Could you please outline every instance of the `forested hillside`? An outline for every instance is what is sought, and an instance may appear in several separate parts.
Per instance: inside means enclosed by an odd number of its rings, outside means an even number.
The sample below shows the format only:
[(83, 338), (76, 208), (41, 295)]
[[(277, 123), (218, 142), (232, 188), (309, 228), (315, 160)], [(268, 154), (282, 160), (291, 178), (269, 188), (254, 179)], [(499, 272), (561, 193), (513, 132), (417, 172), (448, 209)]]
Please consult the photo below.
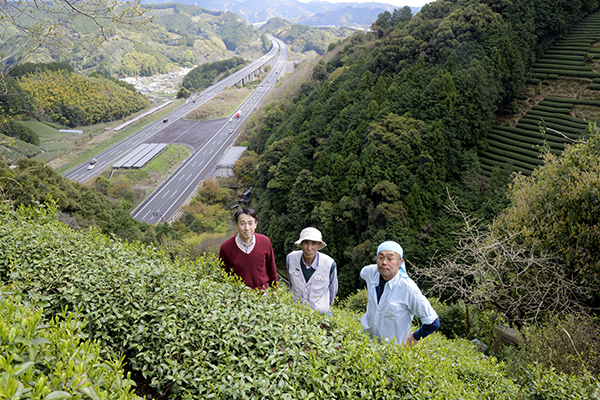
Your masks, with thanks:
[(209, 63), (205, 63), (193, 69), (183, 78), (182, 87), (192, 91), (199, 92), (210, 86), (219, 80), (245, 66), (249, 61), (239, 57), (235, 57), (226, 60)]
[(31, 116), (42, 120), (48, 118), (68, 126), (89, 125), (105, 121), (122, 118), (144, 108), (148, 103), (148, 99), (133, 88), (129, 89), (120, 85), (110, 78), (98, 76), (86, 77), (73, 72), (61, 71), (54, 72), (44, 71), (39, 73), (25, 75), (18, 80), (20, 84), (34, 104), (34, 111)]
[(598, 1), (573, 2), (518, 0), (512, 2), (482, 1), (437, 1), (425, 5), (419, 14), (394, 26), (374, 27), (375, 33), (357, 33), (342, 43), (314, 68), (312, 80), (304, 84), (296, 97), (272, 104), (260, 129), (251, 135), (251, 149), (257, 153), (259, 162), (253, 185), (261, 218), (260, 229), (272, 239), (276, 254), (283, 255), (293, 249), (294, 233), (311, 224), (321, 229), (328, 244), (326, 251), (337, 260), (340, 270), (340, 294), (343, 298), (360, 287), (358, 271), (372, 261), (373, 250), (382, 240), (395, 239), (404, 246), (409, 271), (426, 265), (434, 254), (447, 254), (455, 242), (452, 233), (458, 229), (459, 220), (445, 209), (449, 195), (456, 198), (462, 210), (489, 222), (507, 203), (505, 192), (510, 175), (503, 169), (497, 167), (483, 174), (478, 154), (488, 147), (487, 135), (499, 114), (514, 112), (527, 82), (526, 73), (539, 55), (557, 40), (598, 8)]
[(94, 228), (106, 234), (132, 241), (140, 241), (144, 243), (162, 244), (169, 248), (169, 243), (173, 244), (173, 249), (176, 253), (181, 246), (171, 240), (181, 239), (168, 224), (154, 226), (139, 222), (129, 215), (123, 202), (127, 202), (129, 197), (133, 197), (133, 193), (124, 193), (122, 198), (109, 198), (103, 194), (101, 188), (90, 188), (62, 177), (51, 168), (38, 161), (21, 158), (16, 169), (10, 169), (4, 161), (0, 160), (0, 196), (16, 206), (40, 204), (55, 201), (60, 221), (75, 230)]
[[(33, 62), (42, 62), (61, 61), (72, 65), (78, 73), (100, 72), (108, 76), (141, 75), (148, 76), (165, 73), (179, 67), (188, 67), (209, 61), (217, 61), (229, 57), (241, 47), (252, 45), (257, 54), (263, 51), (260, 32), (235, 14), (229, 12), (213, 11), (194, 6), (175, 3), (154, 4), (148, 15), (154, 17), (152, 23), (143, 29), (137, 29), (133, 26), (108, 24), (103, 32), (107, 35), (108, 41), (101, 43), (97, 40), (101, 32), (94, 20), (81, 15), (62, 25), (67, 44), (71, 46), (58, 49), (50, 45), (42, 47), (28, 56), (27, 60)], [(22, 54), (15, 48), (19, 42), (10, 38), (14, 31), (9, 30), (5, 39), (0, 45), (0, 52), (15, 55), (6, 61), (8, 65), (19, 59)], [(49, 13), (38, 15), (32, 10), (34, 17), (54, 22), (53, 18), (60, 18), (60, 15)]]

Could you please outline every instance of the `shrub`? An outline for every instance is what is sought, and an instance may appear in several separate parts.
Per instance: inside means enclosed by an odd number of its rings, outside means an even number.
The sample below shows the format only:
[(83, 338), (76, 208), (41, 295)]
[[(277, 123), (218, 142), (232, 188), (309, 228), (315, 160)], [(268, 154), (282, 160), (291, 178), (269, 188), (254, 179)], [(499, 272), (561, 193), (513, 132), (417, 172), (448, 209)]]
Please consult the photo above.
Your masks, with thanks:
[[(7, 399), (29, 398), (36, 399), (82, 398), (101, 399), (121, 399), (125, 400), (138, 399), (133, 392), (132, 387), (133, 381), (123, 375), (124, 358), (101, 357), (101, 345), (94, 341), (86, 340), (83, 330), (85, 326), (81, 316), (73, 313), (62, 312), (48, 321), (43, 316), (42, 310), (38, 307), (21, 303), (20, 299), (28, 297), (11, 293), (9, 287), (2, 287), (0, 291), (0, 371), (0, 398)], [(38, 306), (44, 303), (35, 302)]]
[(368, 293), (366, 289), (361, 289), (354, 294), (347, 297), (344, 304), (344, 308), (359, 313), (365, 313), (368, 301)]
[(468, 331), (467, 330), (466, 311), (464, 302), (461, 301), (450, 305), (448, 305), (436, 299), (430, 298), (430, 302), (440, 318), (440, 327), (439, 331), (447, 337), (451, 339), (458, 337), (467, 338)]
[(543, 325), (527, 327), (523, 332), (526, 339), (526, 345), (520, 349), (518, 354), (527, 364), (538, 363), (548, 368), (553, 368), (566, 374), (572, 374), (583, 375), (587, 372), (596, 376), (600, 376), (600, 328), (597, 321), (585, 314), (563, 316), (557, 315), (550, 316)]

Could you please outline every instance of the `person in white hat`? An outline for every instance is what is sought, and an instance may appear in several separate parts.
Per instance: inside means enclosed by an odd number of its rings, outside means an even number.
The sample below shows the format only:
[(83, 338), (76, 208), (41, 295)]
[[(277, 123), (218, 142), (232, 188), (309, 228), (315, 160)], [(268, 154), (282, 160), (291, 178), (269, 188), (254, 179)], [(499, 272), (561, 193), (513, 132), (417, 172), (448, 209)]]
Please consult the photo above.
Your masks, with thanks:
[[(387, 241), (380, 244), (377, 249), (376, 264), (365, 266), (361, 271), (360, 276), (366, 282), (368, 297), (366, 312), (361, 319), (361, 323), (365, 332), (375, 337), (407, 346), (413, 346), (421, 339), (439, 329), (440, 325), (438, 316), (428, 300), (422, 293), (414, 281), (407, 276), (402, 247), (397, 242)], [(414, 315), (420, 319), (422, 325), (416, 332), (411, 332), (411, 326)]]
[(287, 254), (286, 263), (288, 272), (289, 284), (294, 300), (307, 304), (311, 308), (323, 314), (328, 312), (333, 302), (338, 290), (337, 270), (335, 261), (329, 256), (320, 252), (326, 245), (319, 230), (311, 226), (301, 230), (300, 237), (294, 244), (302, 249)]

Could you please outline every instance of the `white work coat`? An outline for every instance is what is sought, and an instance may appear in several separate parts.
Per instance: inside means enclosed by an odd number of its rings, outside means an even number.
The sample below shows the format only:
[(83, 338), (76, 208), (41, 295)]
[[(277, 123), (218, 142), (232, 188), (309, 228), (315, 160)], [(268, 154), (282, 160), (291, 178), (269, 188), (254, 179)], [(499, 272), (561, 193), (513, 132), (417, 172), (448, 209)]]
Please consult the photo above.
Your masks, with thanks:
[(422, 324), (431, 324), (439, 317), (427, 299), (422, 293), (414, 281), (404, 274), (399, 273), (385, 284), (384, 291), (378, 304), (375, 286), (379, 286), (379, 274), (376, 263), (364, 267), (359, 275), (365, 280), (368, 293), (367, 311), (360, 320), (365, 332), (369, 333), (373, 337), (379, 337), (384, 340), (395, 341), (400, 344), (404, 343), (410, 334), (412, 320), (415, 315), (420, 318)]

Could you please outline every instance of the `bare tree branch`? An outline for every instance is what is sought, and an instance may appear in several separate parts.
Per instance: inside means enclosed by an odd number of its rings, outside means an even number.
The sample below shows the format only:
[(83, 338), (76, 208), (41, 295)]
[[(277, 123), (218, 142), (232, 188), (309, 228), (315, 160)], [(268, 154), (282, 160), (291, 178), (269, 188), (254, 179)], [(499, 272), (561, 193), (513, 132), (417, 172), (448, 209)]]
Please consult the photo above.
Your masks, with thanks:
[(463, 220), (462, 230), (457, 233), (458, 241), (454, 254), (441, 260), (434, 260), (429, 266), (415, 271), (416, 278), (431, 283), (429, 294), (454, 300), (463, 300), (466, 304), (484, 307), (492, 306), (502, 313), (512, 322), (519, 326), (526, 321), (538, 321), (545, 314), (552, 311), (573, 311), (582, 309), (578, 300), (584, 293), (577, 283), (564, 272), (559, 261), (552, 255), (532, 247), (528, 248), (519, 244), (514, 236), (502, 237), (490, 230), (480, 230), (478, 220), (462, 212), (458, 207), (455, 200), (449, 195), (449, 210), (461, 216)]

